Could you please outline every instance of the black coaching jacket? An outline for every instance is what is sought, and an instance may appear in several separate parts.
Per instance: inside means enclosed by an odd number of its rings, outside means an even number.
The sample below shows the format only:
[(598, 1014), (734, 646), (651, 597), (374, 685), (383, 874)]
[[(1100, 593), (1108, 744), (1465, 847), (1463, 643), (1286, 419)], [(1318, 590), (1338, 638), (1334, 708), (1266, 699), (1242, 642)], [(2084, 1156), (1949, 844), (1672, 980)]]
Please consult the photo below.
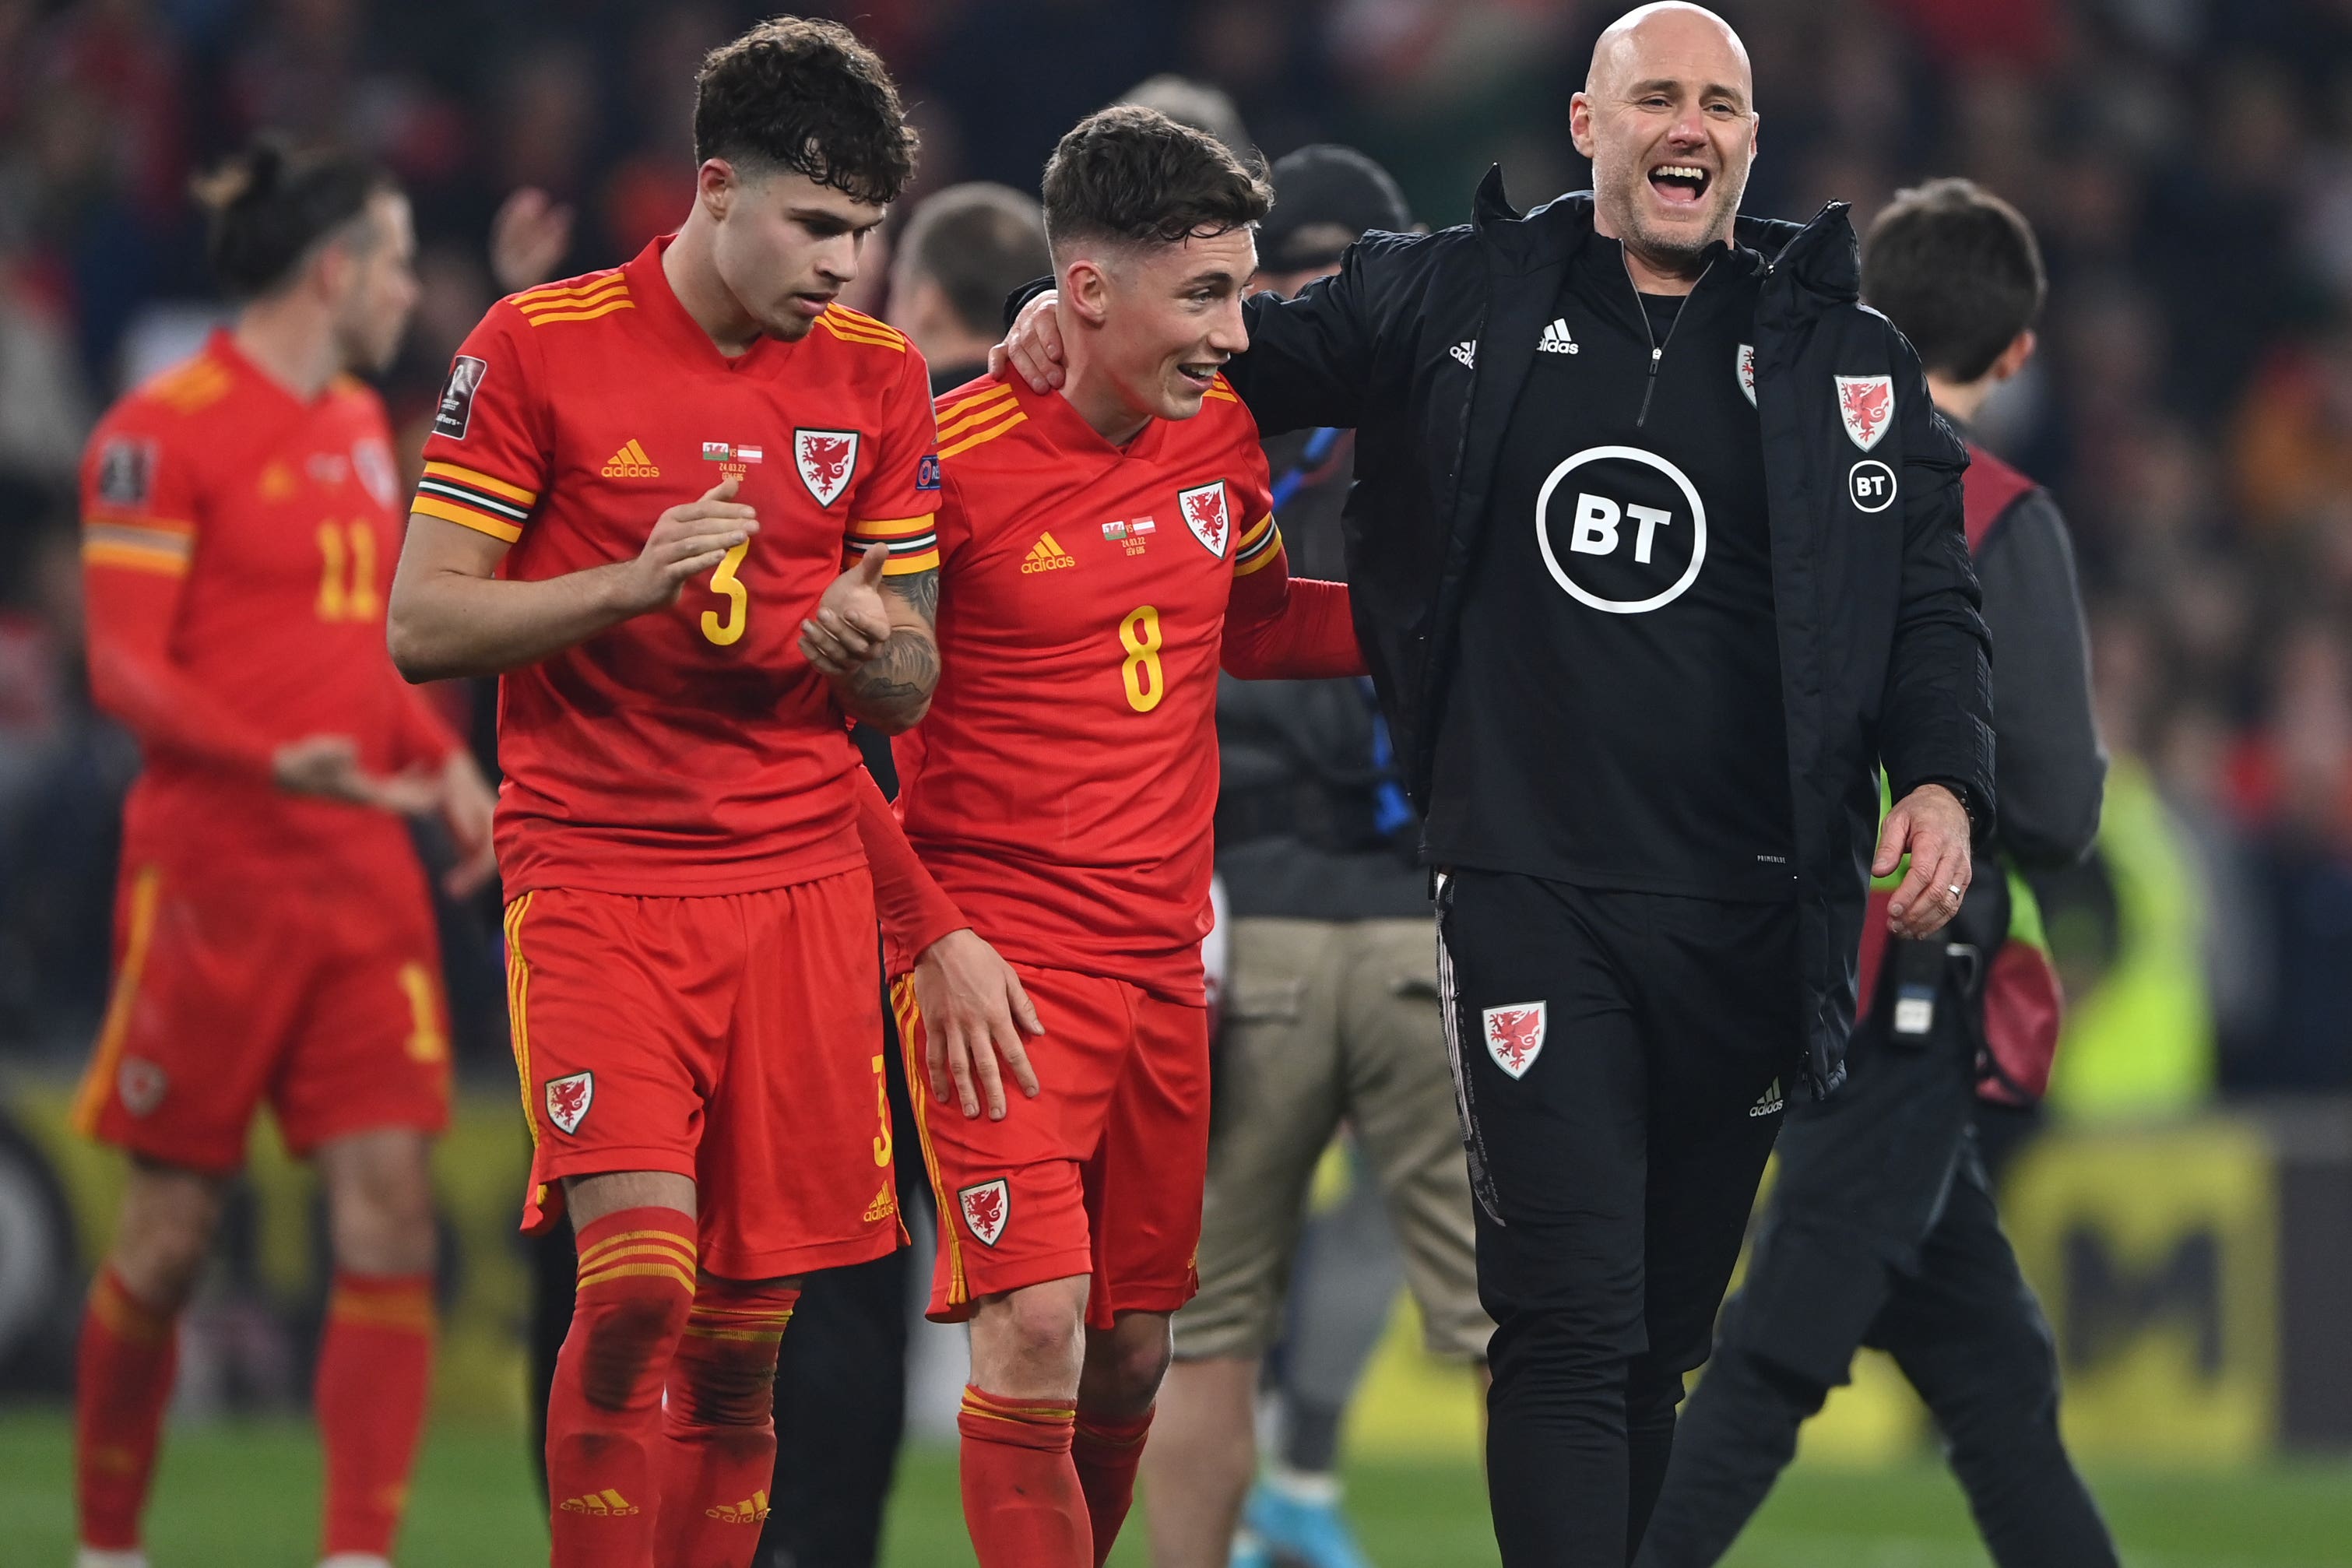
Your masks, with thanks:
[[(1857, 952), (1880, 809), (1879, 768), (1898, 799), (1923, 782), (1955, 785), (1979, 827), (1990, 821), (1993, 764), (1989, 641), (1963, 530), (1964, 445), (1934, 411), (1914, 351), (1885, 317), (1858, 303), (1859, 251), (1843, 204), (1832, 204), (1807, 226), (1741, 218), (1736, 237), (1769, 259), (1754, 329), (1754, 388), (1763, 435), (1796, 847), (1807, 1078), (1816, 1097), (1836, 1089), (1855, 1008)], [(1369, 235), (1348, 252), (1340, 271), (1286, 302), (1262, 293), (1244, 307), (1252, 347), (1224, 370), (1265, 434), (1329, 425), (1358, 429), (1356, 479), (1343, 515), (1355, 619), (1414, 803), (1424, 809), (1471, 560), (1486, 521), (1499, 447), (1571, 258), (1593, 232), (1591, 194), (1567, 195), (1522, 216), (1507, 205), (1497, 169), (1479, 187), (1473, 223), (1426, 236)], [(1893, 377), (1894, 417), (1865, 452), (1841, 417), (1843, 378)]]

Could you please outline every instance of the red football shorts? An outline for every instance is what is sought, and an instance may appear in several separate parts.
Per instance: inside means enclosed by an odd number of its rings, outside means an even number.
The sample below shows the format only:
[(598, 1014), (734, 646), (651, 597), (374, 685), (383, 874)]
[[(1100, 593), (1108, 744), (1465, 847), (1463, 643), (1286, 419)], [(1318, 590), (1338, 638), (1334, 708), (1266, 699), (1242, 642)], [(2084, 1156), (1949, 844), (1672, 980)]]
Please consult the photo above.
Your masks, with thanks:
[(969, 1319), (973, 1300), (1071, 1276), (1092, 1276), (1087, 1321), (1107, 1330), (1121, 1311), (1173, 1311), (1194, 1295), (1208, 1144), (1209, 1042), (1206, 1008), (1166, 1000), (1124, 982), (1016, 963), (1014, 967), (1046, 1031), (1027, 1047), (1042, 1091), (1029, 1100), (1006, 1078), (1007, 1114), (1002, 1121), (964, 1117), (951, 1089), (944, 1107), (925, 1092), (929, 1071), (921, 1019), (908, 976), (895, 981), (892, 994), (908, 1061), (916, 1119), (941, 1221), (929, 1317), (944, 1322)]
[(562, 1178), (627, 1171), (675, 1172), (697, 1182), (700, 1267), (724, 1279), (763, 1279), (868, 1260), (901, 1246), (884, 1063), (877, 921), (869, 876), (864, 867), (807, 883), (744, 894), (650, 898), (546, 888), (517, 897), (506, 913), (512, 1043), (536, 1152), (523, 1228), (542, 1231), (560, 1211)]
[(303, 1157), (335, 1138), (390, 1127), (437, 1133), (447, 1122), (449, 1050), (437, 935), (421, 869), (359, 891), (192, 875), (179, 867), (125, 862), (115, 904), (114, 982), (96, 1052), (76, 1098), (72, 1121), (82, 1132), (163, 1163), (215, 1173), (240, 1168), (255, 1109), (267, 1098), (288, 1148)]

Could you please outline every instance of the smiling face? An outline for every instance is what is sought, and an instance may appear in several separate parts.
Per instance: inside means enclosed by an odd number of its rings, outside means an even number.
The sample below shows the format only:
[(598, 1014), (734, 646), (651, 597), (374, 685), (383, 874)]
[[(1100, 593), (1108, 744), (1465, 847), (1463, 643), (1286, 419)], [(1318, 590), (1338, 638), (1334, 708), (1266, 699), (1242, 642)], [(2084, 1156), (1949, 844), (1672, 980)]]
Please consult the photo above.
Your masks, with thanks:
[(1241, 310), (1244, 285), (1256, 268), (1253, 230), (1244, 226), (1171, 244), (1121, 243), (1090, 247), (1063, 267), (1062, 288), (1079, 325), (1072, 378), (1088, 383), (1087, 397), (1103, 407), (1080, 406), (1098, 429), (1106, 428), (1101, 415), (1129, 416), (1138, 427), (1150, 418), (1188, 419), (1198, 413), (1220, 367), (1249, 346)]
[(1728, 239), (1755, 153), (1758, 124), (1748, 58), (1736, 34), (1714, 14), (1686, 4), (1643, 6), (1611, 26), (1596, 47), (1587, 86), (1571, 102), (1571, 132), (1576, 146), (1592, 161), (1597, 227), (1663, 270), (1686, 268), (1711, 242)]
[(790, 342), (803, 338), (843, 288), (857, 277), (864, 243), (886, 216), (886, 207), (860, 201), (792, 169), (761, 172), (756, 165), (713, 159), (701, 168), (701, 204), (713, 218), (711, 253), (719, 279), (740, 310), (768, 336)]

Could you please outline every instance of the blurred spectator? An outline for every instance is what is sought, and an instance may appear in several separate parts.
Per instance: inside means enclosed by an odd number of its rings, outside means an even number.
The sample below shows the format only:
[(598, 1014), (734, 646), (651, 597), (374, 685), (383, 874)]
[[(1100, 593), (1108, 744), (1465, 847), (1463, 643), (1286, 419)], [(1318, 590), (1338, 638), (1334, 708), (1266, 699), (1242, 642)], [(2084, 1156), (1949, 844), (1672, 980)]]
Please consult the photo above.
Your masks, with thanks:
[(1002, 335), (1003, 303), (1012, 290), (1052, 270), (1038, 200), (1007, 186), (977, 183), (949, 187), (922, 201), (898, 237), (890, 285), (890, 321), (911, 338), (930, 367), (934, 393), (943, 393), (984, 372), (988, 350)]
[(1157, 110), (1171, 119), (1209, 134), (1246, 160), (1255, 149), (1234, 100), (1220, 89), (1179, 75), (1165, 73), (1145, 79), (1118, 100)]

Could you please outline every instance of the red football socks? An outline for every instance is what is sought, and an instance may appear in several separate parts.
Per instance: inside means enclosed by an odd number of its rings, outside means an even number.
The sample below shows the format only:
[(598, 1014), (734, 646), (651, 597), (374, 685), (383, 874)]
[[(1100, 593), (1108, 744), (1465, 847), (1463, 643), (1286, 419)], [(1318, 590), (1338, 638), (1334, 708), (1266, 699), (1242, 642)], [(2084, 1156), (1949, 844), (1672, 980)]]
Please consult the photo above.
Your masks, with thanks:
[(1097, 1562), (1090, 1532), (1087, 1504), (1072, 1456), (1075, 1411), (1070, 1405), (1007, 1399), (967, 1384), (960, 1415), (961, 1493), (965, 1518), (980, 1568), (1092, 1568)]
[(1094, 1415), (1080, 1411), (1076, 1418), (1072, 1454), (1090, 1521), (1096, 1568), (1108, 1559), (1119, 1530), (1132, 1504), (1137, 1473), (1153, 1414), (1148, 1409), (1140, 1417), (1123, 1419)]
[(558, 1360), (548, 1411), (547, 1461), (551, 1508), (551, 1568), (646, 1568), (654, 1562), (664, 1456), (662, 1402), (664, 1385), (694, 1297), (697, 1258), (694, 1219), (675, 1209), (651, 1205), (615, 1212), (581, 1228), (574, 1318)]
[(172, 1390), (176, 1364), (174, 1315), (150, 1308), (131, 1296), (110, 1267), (101, 1266), (86, 1304), (78, 1354), (76, 1419), (76, 1474), (80, 1543), (100, 1550), (130, 1551), (139, 1544), (139, 1524), (152, 1476), (163, 1412)]
[(752, 1559), (767, 1513), (777, 1446), (773, 1418), (773, 1384), (780, 1343), (799, 1296), (798, 1289), (740, 1282), (703, 1276), (668, 1372), (660, 1525), (656, 1560), (660, 1568), (745, 1568)]
[(314, 1404), (324, 1450), (327, 1480), (321, 1554), (352, 1553), (388, 1557), (404, 1508), (408, 1480), (427, 1404), (436, 1324), (432, 1275), (370, 1277), (337, 1273), (314, 1384)]

